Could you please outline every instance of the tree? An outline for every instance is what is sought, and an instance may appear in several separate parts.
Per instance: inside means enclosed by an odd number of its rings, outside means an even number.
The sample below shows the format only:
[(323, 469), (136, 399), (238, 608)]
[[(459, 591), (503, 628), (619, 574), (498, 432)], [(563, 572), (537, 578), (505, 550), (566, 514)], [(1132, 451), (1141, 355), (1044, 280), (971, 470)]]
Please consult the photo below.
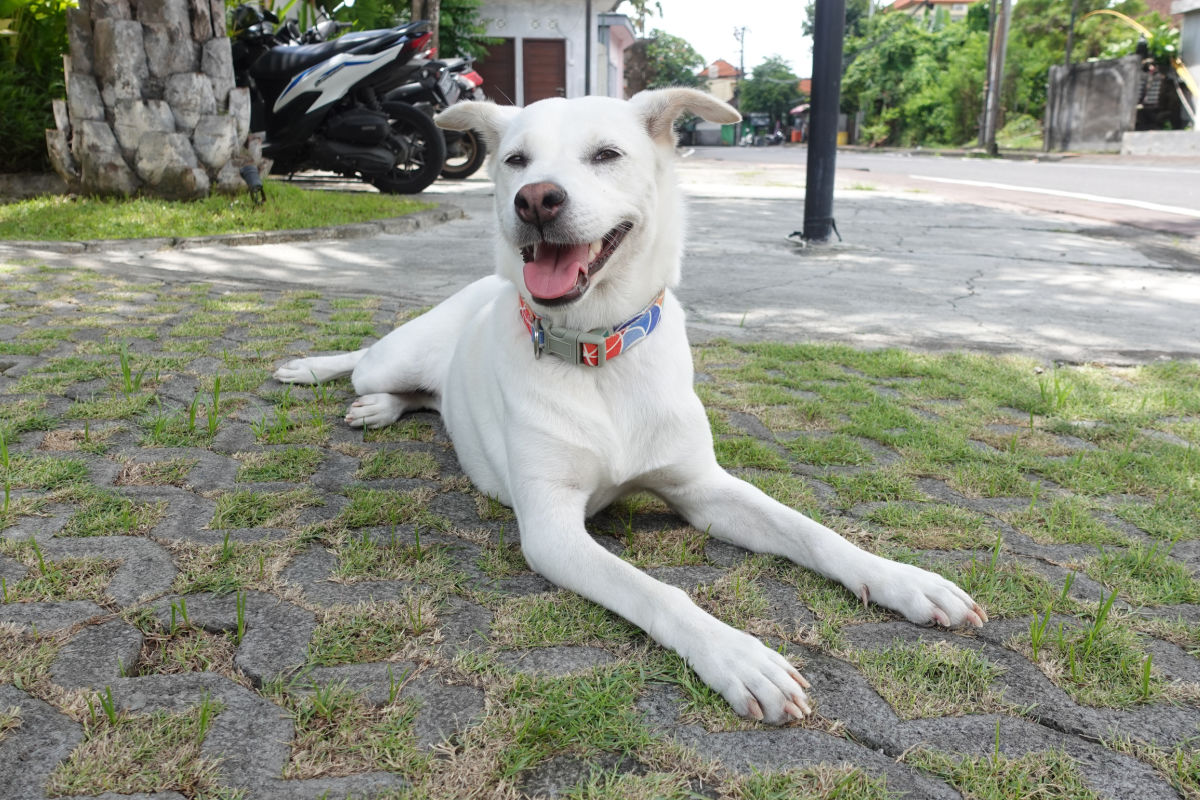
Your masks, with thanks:
[[(874, 0), (846, 0), (845, 9), (845, 34), (847, 38), (862, 36), (865, 32), (867, 24), (871, 14), (870, 6)], [(805, 37), (811, 38), (814, 31), (813, 27), (815, 16), (816, 0), (808, 0), (805, 9), (805, 19), (802, 25), (801, 33)]]
[[(860, 35), (846, 39), (841, 109), (847, 113), (863, 112), (862, 138), (871, 144), (963, 144), (977, 137), (986, 62), (987, 20), (983, 2), (971, 7), (965, 20), (932, 26), (901, 13), (878, 13), (863, 25)], [(1070, 4), (1055, 0), (1022, 0), (1014, 5), (1001, 97), (1002, 109), (1012, 119), (1019, 117), (1040, 120), (1044, 113), (1049, 66), (1063, 62)], [(1132, 50), (1137, 40), (1122, 26), (1111, 24), (1101, 17), (1077, 23), (1074, 59), (1113, 57)], [(1114, 7), (1134, 17), (1145, 13), (1144, 0), (1125, 0)], [(1079, 0), (1080, 16), (1094, 9), (1107, 6), (1107, 0)], [(1142, 20), (1153, 29), (1157, 14)]]
[(655, 29), (648, 38), (638, 39), (626, 53), (625, 81), (627, 89), (632, 95), (645, 89), (677, 86), (704, 87), (704, 78), (698, 74), (706, 66), (702, 56), (684, 39)]
[(784, 119), (787, 113), (801, 98), (798, 88), (799, 79), (792, 71), (789, 62), (775, 54), (753, 69), (751, 77), (742, 82), (740, 88), (740, 109), (743, 114), (754, 112), (763, 112), (769, 114), (772, 119)]
[(478, 15), (482, 0), (442, 0), (440, 14), (439, 34), (440, 42), (439, 53), (448, 56), (472, 56), (478, 58), (487, 54), (487, 45), (500, 42), (500, 39), (486, 36), (486, 27)]
[[(437, 5), (437, 45), (439, 54), (444, 57), (463, 56), (481, 57), (486, 54), (487, 45), (499, 40), (486, 37), (486, 29), (479, 17), (480, 0), (442, 0)], [(357, 31), (391, 27), (406, 23), (413, 19), (432, 19), (429, 15), (434, 9), (427, 4), (415, 9), (417, 16), (413, 16), (416, 3), (412, 0), (357, 0), (353, 6), (341, 9), (335, 15), (338, 20), (352, 23)]]
[(660, 17), (662, 12), (661, 3), (656, 0), (618, 0), (611, 7), (611, 12), (620, 12), (625, 7), (629, 7), (623, 11), (631, 18), (634, 29), (639, 35), (644, 34), (647, 18), (656, 12)]
[(171, 198), (205, 197), (213, 189), (233, 192), (245, 189), (238, 167), (248, 164), (261, 164), (261, 151), (249, 137), (250, 101), (247, 88), (235, 88), (230, 41), (226, 34), (223, 0), (87, 0), (66, 15), (71, 68), (66, 73), (66, 101), (54, 101), (55, 128), (45, 132), (51, 163), (72, 190), (95, 195), (149, 194)]

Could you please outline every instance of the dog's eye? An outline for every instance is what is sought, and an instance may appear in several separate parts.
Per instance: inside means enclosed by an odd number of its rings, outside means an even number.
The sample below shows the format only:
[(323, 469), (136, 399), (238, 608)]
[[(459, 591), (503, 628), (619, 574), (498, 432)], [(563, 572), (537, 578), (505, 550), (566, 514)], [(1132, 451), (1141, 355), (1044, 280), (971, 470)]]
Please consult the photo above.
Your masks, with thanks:
[(620, 158), (623, 154), (617, 149), (610, 147), (606, 147), (599, 150), (593, 157), (593, 162), (600, 163), (614, 160)]
[(528, 162), (527, 157), (522, 153), (518, 152), (509, 155), (504, 159), (504, 163), (510, 167), (519, 168), (526, 166)]

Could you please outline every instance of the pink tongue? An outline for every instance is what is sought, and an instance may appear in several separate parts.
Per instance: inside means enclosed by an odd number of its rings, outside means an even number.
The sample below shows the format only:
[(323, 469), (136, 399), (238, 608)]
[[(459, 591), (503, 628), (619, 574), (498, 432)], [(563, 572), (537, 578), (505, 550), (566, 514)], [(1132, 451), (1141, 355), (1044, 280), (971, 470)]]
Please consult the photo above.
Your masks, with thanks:
[(524, 265), (523, 275), (526, 287), (534, 298), (549, 300), (561, 297), (575, 288), (580, 273), (586, 274), (589, 248), (587, 244), (569, 245), (555, 245), (542, 242), (535, 247), (535, 258)]

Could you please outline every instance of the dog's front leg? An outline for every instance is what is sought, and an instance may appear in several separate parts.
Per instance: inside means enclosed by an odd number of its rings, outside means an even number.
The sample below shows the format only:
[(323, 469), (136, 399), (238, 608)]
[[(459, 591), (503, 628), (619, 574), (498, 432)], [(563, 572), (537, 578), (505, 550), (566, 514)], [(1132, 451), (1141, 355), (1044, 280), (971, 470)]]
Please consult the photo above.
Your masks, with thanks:
[(983, 609), (963, 590), (941, 576), (918, 567), (891, 561), (858, 548), (835, 532), (767, 496), (757, 488), (727, 473), (713, 461), (707, 468), (690, 465), (660, 479), (652, 488), (698, 529), (752, 551), (780, 555), (843, 584), (856, 595), (898, 612), (911, 621), (923, 624), (934, 623), (946, 626), (981, 625), (987, 618)]
[(520, 529), (522, 551), (531, 568), (549, 580), (611, 610), (646, 631), (658, 643), (677, 652), (709, 686), (722, 695), (739, 714), (779, 725), (810, 712), (806, 694), (807, 682), (785, 658), (750, 635), (734, 629), (703, 611), (680, 589), (661, 583), (604, 549), (589, 536), (584, 526), (586, 496), (578, 490), (540, 482), (523, 485), (513, 499)]

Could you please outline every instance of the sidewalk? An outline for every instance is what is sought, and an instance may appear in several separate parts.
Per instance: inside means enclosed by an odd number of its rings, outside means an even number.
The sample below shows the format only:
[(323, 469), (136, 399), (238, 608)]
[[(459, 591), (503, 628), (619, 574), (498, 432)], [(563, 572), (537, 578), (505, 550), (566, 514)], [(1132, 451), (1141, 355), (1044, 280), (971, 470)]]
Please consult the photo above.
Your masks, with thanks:
[[(689, 195), (690, 232), (679, 296), (689, 312), (693, 337), (800, 341), (840, 341), (863, 346), (902, 346), (928, 350), (966, 348), (1070, 361), (1142, 362), (1161, 356), (1200, 355), (1200, 246), (1182, 239), (1058, 216), (945, 202), (933, 194), (862, 191), (840, 185), (834, 211), (843, 243), (804, 250), (784, 239), (803, 224), (803, 170), (775, 165), (762, 169), (726, 163), (682, 161), (679, 169)], [(436, 184), (429, 196), (465, 209), (465, 218), (404, 235), (382, 235), (354, 240), (292, 242), (245, 247), (67, 254), (0, 244), (0, 258), (35, 258), (123, 274), (162, 275), (170, 272), (214, 278), (278, 282), (321, 290), (381, 292), (429, 306), (493, 269), (493, 229), (490, 183), (477, 177), (462, 185)]]
[[(429, 194), (467, 214), (415, 232), (354, 239), (146, 251), (0, 247), (0, 421), (11, 497), (0, 514), (0, 798), (374, 798), (553, 797), (608, 788), (604, 797), (772, 796), (856, 786), (854, 797), (880, 797), (878, 783), (909, 798), (961, 798), (973, 773), (990, 789), (1020, 773), (1054, 787), (1077, 785), (1109, 800), (1177, 798), (1174, 783), (1197, 795), (1194, 739), (1200, 729), (1200, 508), (1195, 486), (1200, 424), (1194, 369), (1055, 368), (984, 356), (928, 358), (869, 350), (886, 346), (1126, 363), (1200, 354), (1200, 261), (1188, 244), (1009, 211), (845, 188), (835, 206), (844, 244), (800, 249), (783, 238), (800, 224), (802, 190), (789, 173), (684, 162), (692, 229), (680, 295), (688, 309), (702, 391), (723, 465), (866, 547), (939, 570), (966, 585), (993, 617), (978, 633), (920, 628), (876, 609), (810, 572), (709, 539), (649, 497), (615, 505), (588, 523), (594, 538), (729, 621), (784, 649), (812, 683), (817, 716), (803, 725), (776, 730), (735, 718), (680, 662), (614, 616), (553, 587), (525, 567), (512, 514), (469, 487), (438, 416), (427, 412), (365, 436), (341, 422), (351, 387), (280, 387), (269, 374), (290, 353), (353, 349), (491, 269), (490, 185), (480, 179)], [(1071, 638), (1089, 624), (1111, 587), (1120, 590), (1097, 657), (1078, 676), (1053, 642), (1031, 653), (1030, 621), (1043, 612)], [(745, 349), (712, 341), (843, 342), (866, 348)]]

